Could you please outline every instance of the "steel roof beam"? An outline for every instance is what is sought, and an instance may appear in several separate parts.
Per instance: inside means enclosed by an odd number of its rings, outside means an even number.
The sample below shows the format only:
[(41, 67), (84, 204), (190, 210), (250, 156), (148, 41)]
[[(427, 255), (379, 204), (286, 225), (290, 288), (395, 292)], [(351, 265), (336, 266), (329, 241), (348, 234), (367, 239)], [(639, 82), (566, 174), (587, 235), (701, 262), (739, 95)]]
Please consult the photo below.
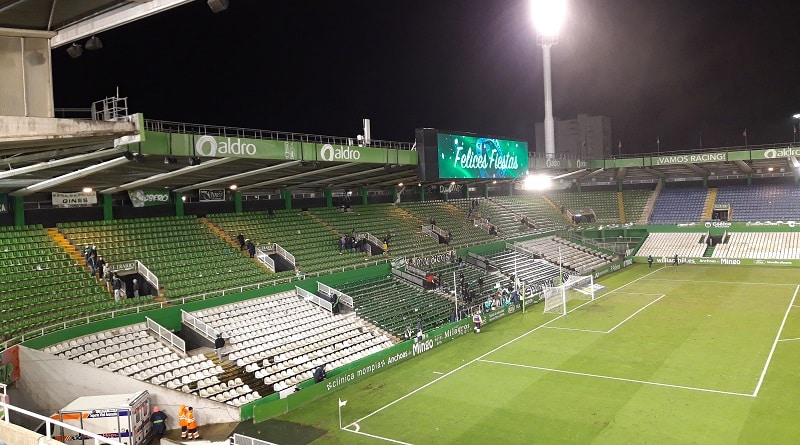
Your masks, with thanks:
[(0, 172), (0, 179), (4, 179), (20, 175), (44, 170), (55, 167), (61, 166), (108, 156), (119, 155), (119, 151), (115, 149), (108, 149), (74, 156), (60, 159), (56, 159), (27, 166), (8, 170)]
[[(238, 187), (238, 190), (246, 190), (283, 182), (287, 182), (287, 181), (317, 174), (325, 173), (338, 170), (356, 165), (355, 163), (346, 163), (320, 169), (312, 170), (285, 177), (264, 181), (257, 183)], [(301, 161), (294, 161), (299, 163)]]
[(205, 162), (198, 165), (184, 167), (174, 171), (161, 173), (153, 176), (106, 189), (99, 192), (102, 194), (108, 194), (132, 189), (158, 182), (164, 179), (169, 179), (186, 174), (197, 172), (201, 170), (214, 167), (236, 160), (236, 158), (221, 158)]
[[(250, 176), (297, 165), (301, 163), (301, 161), (297, 160), (274, 165), (245, 172), (224, 177), (202, 182), (200, 183), (182, 187), (174, 190), (177, 193), (184, 192), (205, 187), (233, 181)], [(246, 187), (239, 187), (240, 190)], [(228, 158), (231, 159), (238, 159), (236, 158)]]
[(70, 181), (88, 176), (94, 173), (100, 172), (118, 166), (132, 162), (123, 156), (81, 169), (59, 176), (49, 179), (10, 193), (13, 196), (26, 196), (41, 191), (53, 188)]

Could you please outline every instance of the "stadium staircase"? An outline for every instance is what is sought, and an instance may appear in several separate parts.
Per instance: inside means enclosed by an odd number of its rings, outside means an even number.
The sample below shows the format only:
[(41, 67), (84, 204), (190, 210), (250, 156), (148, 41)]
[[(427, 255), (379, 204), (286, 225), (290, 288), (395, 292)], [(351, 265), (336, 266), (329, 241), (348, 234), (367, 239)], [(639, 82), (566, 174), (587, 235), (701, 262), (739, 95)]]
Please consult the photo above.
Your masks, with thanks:
[(85, 258), (63, 235), (57, 228), (48, 228), (47, 231), (48, 235), (78, 263), (76, 264), (82, 265), (86, 269), (88, 274), (88, 268), (85, 264)]
[(219, 365), (223, 369), (223, 373), (217, 377), (223, 381), (235, 380), (238, 378), (252, 390), (257, 391), (263, 398), (275, 392), (272, 385), (266, 385), (262, 379), (256, 378), (254, 373), (246, 371), (243, 367), (239, 367), (236, 363), (228, 360), (219, 361), (216, 352), (207, 352), (203, 354), (205, 358), (212, 361), (215, 365)]
[(707, 246), (703, 254), (703, 257), (712, 257), (714, 250), (715, 246), (711, 245), (707, 245)]
[(650, 193), (646, 201), (641, 215), (637, 222), (638, 225), (647, 225), (650, 218), (655, 207), (655, 204), (660, 193), (663, 187), (663, 183), (660, 181), (658, 181), (655, 190)]
[(561, 217), (571, 225), (576, 225), (575, 222), (566, 217), (561, 211), (560, 207), (549, 198), (545, 196), (541, 196), (542, 199), (554, 209), (557, 213), (561, 215)]
[(718, 190), (717, 188), (710, 188), (707, 195), (705, 204), (703, 214), (701, 218), (701, 221), (711, 220)]
[(241, 255), (247, 258), (269, 273), (273, 273), (275, 271), (270, 270), (266, 265), (254, 258), (250, 258), (249, 254), (246, 250), (242, 250), (237, 240), (230, 235), (215, 224), (204, 217), (199, 218), (202, 223), (223, 240), (233, 247), (233, 251), (239, 251)]
[(343, 234), (336, 230), (336, 228), (332, 226), (327, 222), (320, 218), (316, 215), (307, 210), (303, 212), (303, 213), (316, 222), (322, 226), (326, 228), (334, 235), (338, 238)]
[(626, 223), (625, 210), (623, 192), (619, 191), (618, 190), (617, 195), (618, 209), (620, 217), (620, 223)]

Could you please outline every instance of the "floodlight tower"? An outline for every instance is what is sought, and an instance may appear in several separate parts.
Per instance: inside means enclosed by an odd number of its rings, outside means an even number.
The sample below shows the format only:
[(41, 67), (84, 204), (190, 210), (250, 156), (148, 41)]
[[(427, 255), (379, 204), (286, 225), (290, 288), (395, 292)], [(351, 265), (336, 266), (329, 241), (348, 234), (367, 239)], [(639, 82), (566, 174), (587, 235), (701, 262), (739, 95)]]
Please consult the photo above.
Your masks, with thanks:
[(555, 153), (554, 121), (552, 109), (552, 94), (550, 46), (558, 43), (559, 32), (566, 12), (566, 0), (531, 0), (531, 13), (537, 33), (537, 43), (542, 47), (543, 53), (544, 88), (545, 112), (544, 126), (545, 130), (545, 153), (547, 157), (554, 157)]

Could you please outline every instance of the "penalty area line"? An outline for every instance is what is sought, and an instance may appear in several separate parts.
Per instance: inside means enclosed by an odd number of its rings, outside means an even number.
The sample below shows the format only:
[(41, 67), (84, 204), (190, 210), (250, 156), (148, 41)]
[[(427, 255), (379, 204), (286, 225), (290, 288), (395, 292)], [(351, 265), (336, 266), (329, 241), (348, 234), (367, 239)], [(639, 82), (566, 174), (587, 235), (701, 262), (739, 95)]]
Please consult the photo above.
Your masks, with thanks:
[(496, 361), (481, 359), (481, 362), (501, 365), (531, 369), (549, 372), (559, 373), (587, 377), (591, 377), (603, 379), (648, 385), (695, 391), (737, 396), (750, 397), (755, 397), (751, 394), (741, 393), (703, 388), (647, 381), (617, 377), (570, 371), (536, 366), (519, 364)]
[[(412, 391), (390, 402), (370, 413), (356, 420), (344, 428), (346, 428), (354, 424), (359, 423), (368, 418), (421, 391), (441, 380), (473, 363), (474, 363), (524, 337), (541, 329), (565, 316), (567, 314), (562, 314), (537, 326), (483, 354), (470, 361), (459, 366)], [(587, 301), (568, 311), (570, 313), (590, 303), (613, 293), (664, 269), (659, 268), (648, 273), (603, 294), (594, 300)]]
[(638, 310), (607, 331), (605, 333), (610, 333), (612, 332), (623, 324), (648, 307), (665, 297), (665, 294), (661, 294), (658, 298), (649, 303)]
[(778, 340), (779, 342), (786, 341), (793, 341), (800, 340), (800, 337), (796, 338), (787, 338)]

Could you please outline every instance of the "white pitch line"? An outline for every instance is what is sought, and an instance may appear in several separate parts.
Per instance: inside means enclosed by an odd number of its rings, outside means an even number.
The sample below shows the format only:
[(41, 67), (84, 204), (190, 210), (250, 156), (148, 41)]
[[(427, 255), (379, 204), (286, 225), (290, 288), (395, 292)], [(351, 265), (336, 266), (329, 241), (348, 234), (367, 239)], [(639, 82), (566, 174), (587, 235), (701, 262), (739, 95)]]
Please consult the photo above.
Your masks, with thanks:
[(777, 341), (793, 341), (800, 340), (800, 338), (787, 338), (785, 339), (781, 339)]
[(403, 445), (413, 445), (413, 444), (385, 437), (362, 432), (359, 430), (354, 430), (348, 429), (349, 425), (341, 429), (349, 432), (366, 436), (386, 441)]
[(661, 294), (658, 298), (644, 306), (629, 316), (613, 327), (607, 331), (606, 332), (606, 333), (610, 333), (636, 315), (651, 305), (657, 302), (661, 299), (665, 297), (665, 294)]
[(443, 375), (444, 373), (436, 371), (433, 371), (434, 374)]
[[(356, 420), (345, 427), (346, 428), (360, 422), (409, 397), (471, 364), (476, 362), (514, 342), (558, 320), (566, 315), (562, 314), (514, 338), (499, 346), (464, 364), (404, 395), (368, 414)], [(663, 269), (659, 268), (631, 281), (613, 290), (606, 292), (596, 299), (587, 301), (568, 311), (567, 314), (577, 310), (583, 306), (613, 293), (617, 290), (624, 288)]]
[(662, 281), (679, 282), (702, 283), (724, 284), (747, 285), (758, 285), (765, 286), (763, 285), (782, 286), (788, 286), (795, 285), (792, 283), (782, 283), (760, 282), (741, 282), (725, 281), (703, 280), (674, 279), (662, 279), (654, 278), (647, 281)]
[(592, 330), (573, 328), (566, 327), (550, 326), (546, 326), (547, 329), (565, 330), (572, 331), (576, 331), (592, 333), (597, 333), (604, 334), (609, 333), (606, 331)]
[(766, 362), (755, 389), (753, 393), (754, 397), (758, 395), (761, 386), (763, 382), (780, 337), (792, 307), (793, 306), (798, 293), (800, 290), (800, 285), (796, 285), (795, 291), (783, 318), (768, 356)]
[(504, 362), (494, 361), (481, 359), (482, 362), (517, 367), (539, 370), (543, 371), (598, 378), (619, 381), (655, 386), (665, 387), (720, 394), (750, 397), (755, 397), (751, 394), (741, 393), (703, 388), (655, 382), (601, 375), (585, 373), (542, 367)]

